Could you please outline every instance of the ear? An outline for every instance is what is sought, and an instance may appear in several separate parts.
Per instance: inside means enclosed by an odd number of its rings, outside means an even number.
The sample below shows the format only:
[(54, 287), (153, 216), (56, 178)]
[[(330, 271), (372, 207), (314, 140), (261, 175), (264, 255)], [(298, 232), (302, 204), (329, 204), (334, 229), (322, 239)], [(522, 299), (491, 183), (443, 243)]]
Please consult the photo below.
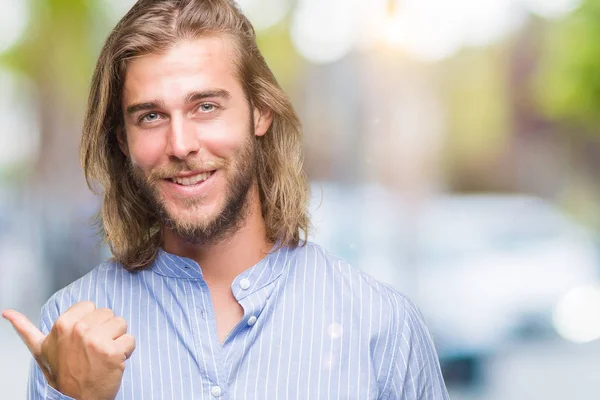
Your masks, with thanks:
[(272, 112), (270, 109), (266, 109), (262, 110), (256, 107), (255, 107), (253, 111), (254, 132), (256, 136), (263, 136), (267, 132), (270, 127), (272, 123)]
[(119, 147), (123, 154), (127, 157), (129, 157), (129, 152), (127, 143), (125, 130), (123, 127), (119, 127), (116, 132), (117, 136), (117, 140), (119, 145)]

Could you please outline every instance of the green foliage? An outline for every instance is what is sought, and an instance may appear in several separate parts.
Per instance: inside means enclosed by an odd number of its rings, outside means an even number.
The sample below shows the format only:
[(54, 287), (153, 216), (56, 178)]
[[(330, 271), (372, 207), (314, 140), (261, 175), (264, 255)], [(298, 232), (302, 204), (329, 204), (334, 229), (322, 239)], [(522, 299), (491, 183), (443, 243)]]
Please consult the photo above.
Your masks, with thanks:
[(444, 63), (442, 71), (443, 93), (447, 109), (447, 128), (450, 139), (445, 146), (453, 162), (469, 165), (483, 163), (496, 158), (504, 149), (511, 129), (507, 78), (507, 46), (497, 45), (484, 48), (470, 49), (463, 50), (460, 54)]
[(53, 95), (78, 104), (84, 99), (95, 58), (97, 54), (97, 36), (108, 31), (108, 19), (102, 9), (100, 1), (82, 0), (30, 0), (30, 12), (27, 33), (14, 47), (0, 55), (0, 64), (25, 74), (31, 79), (44, 91), (51, 91)]
[[(66, 177), (78, 175), (76, 150), (79, 137), (77, 127), (85, 107), (89, 82), (100, 46), (110, 27), (109, 19), (103, 8), (103, 0), (14, 0), (29, 2), (29, 12), (26, 32), (13, 47), (0, 54), (0, 69), (12, 71), (15, 79), (19, 77), (32, 86), (31, 92), (21, 100), (31, 109), (31, 117), (39, 121), (39, 129), (36, 140), (32, 140), (31, 145), (39, 139), (39, 151), (33, 160), (28, 158), (0, 167), (0, 183), (25, 181), (28, 175), (40, 175), (47, 186), (52, 187), (50, 180), (55, 179), (57, 184)], [(46, 173), (49, 168), (56, 168), (50, 179)]]
[(277, 79), (279, 84), (287, 91), (291, 90), (297, 77), (304, 66), (304, 61), (294, 50), (289, 33), (289, 19), (284, 19), (283, 21), (265, 31), (261, 31), (257, 33), (257, 43), (264, 57)]
[(600, 124), (600, 0), (584, 0), (579, 8), (562, 20), (550, 25), (547, 33), (537, 78), (535, 82), (535, 94), (542, 111), (552, 119), (586, 127), (591, 131), (597, 130)]

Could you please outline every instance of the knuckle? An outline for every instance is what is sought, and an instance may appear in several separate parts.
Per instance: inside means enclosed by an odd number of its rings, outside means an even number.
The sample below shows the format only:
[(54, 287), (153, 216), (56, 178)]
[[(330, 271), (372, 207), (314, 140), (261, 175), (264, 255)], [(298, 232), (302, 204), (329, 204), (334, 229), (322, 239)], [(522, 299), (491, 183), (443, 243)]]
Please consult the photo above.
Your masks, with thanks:
[(95, 350), (96, 346), (92, 336), (90, 335), (82, 335), (80, 338), (81, 342), (85, 348)]
[(79, 322), (76, 322), (73, 328), (73, 330), (74, 334), (80, 337), (84, 337), (89, 328), (89, 327), (86, 322), (81, 321), (77, 321)]
[(104, 346), (99, 349), (99, 352), (101, 355), (110, 359), (114, 359), (118, 357), (119, 355), (118, 351), (112, 346)]
[(55, 325), (64, 325), (66, 323), (67, 317), (66, 319), (65, 314), (61, 314), (63, 315), (59, 315), (57, 319), (56, 318), (54, 326)]
[(96, 353), (103, 358), (108, 359), (112, 358), (113, 356), (112, 352), (109, 350), (105, 348), (100, 347), (100, 348), (95, 349)]
[(79, 303), (78, 304), (83, 308), (90, 311), (96, 309), (96, 307), (95, 303), (89, 300), (86, 300)]
[(111, 309), (107, 308), (100, 308), (102, 309), (98, 309), (98, 312), (104, 315), (113, 316), (114, 316), (114, 312)]
[(90, 338), (88, 342), (89, 347), (97, 354), (102, 355), (100, 356), (105, 356), (109, 355), (109, 351), (106, 346), (105, 346), (100, 342), (99, 341), (92, 338)]
[(53, 328), (58, 334), (63, 334), (67, 332), (68, 332), (69, 328), (70, 328), (71, 324), (66, 317), (61, 315), (58, 318), (55, 322)]
[(123, 317), (119, 316), (115, 316), (115, 322), (120, 326), (128, 327), (127, 326), (127, 322)]
[(133, 336), (129, 336), (128, 339), (127, 348), (132, 351), (136, 348), (136, 341), (134, 337)]

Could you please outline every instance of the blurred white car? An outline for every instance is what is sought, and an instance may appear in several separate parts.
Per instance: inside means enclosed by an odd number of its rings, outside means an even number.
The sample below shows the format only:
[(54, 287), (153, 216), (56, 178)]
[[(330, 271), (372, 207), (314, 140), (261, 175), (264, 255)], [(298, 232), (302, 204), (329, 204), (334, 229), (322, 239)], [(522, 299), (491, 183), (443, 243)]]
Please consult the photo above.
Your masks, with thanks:
[(416, 301), (434, 335), (441, 360), (485, 357), (524, 333), (552, 329), (552, 310), (563, 295), (571, 289), (598, 281), (598, 256), (595, 236), (588, 230), (572, 221), (550, 203), (534, 197), (517, 195), (445, 195), (417, 205), (410, 205), (386, 189), (376, 186), (347, 186), (339, 184), (317, 182), (312, 184), (311, 211), (315, 228), (311, 239), (344, 258), (352, 264), (396, 288)]

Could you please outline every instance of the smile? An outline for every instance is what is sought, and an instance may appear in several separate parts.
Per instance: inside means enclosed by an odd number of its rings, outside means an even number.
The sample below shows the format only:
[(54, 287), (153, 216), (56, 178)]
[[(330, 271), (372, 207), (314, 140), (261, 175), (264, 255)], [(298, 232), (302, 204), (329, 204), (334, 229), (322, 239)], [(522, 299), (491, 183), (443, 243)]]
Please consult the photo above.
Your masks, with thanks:
[(216, 171), (209, 171), (186, 177), (175, 177), (168, 179), (175, 183), (182, 186), (191, 186), (196, 185), (205, 181)]

